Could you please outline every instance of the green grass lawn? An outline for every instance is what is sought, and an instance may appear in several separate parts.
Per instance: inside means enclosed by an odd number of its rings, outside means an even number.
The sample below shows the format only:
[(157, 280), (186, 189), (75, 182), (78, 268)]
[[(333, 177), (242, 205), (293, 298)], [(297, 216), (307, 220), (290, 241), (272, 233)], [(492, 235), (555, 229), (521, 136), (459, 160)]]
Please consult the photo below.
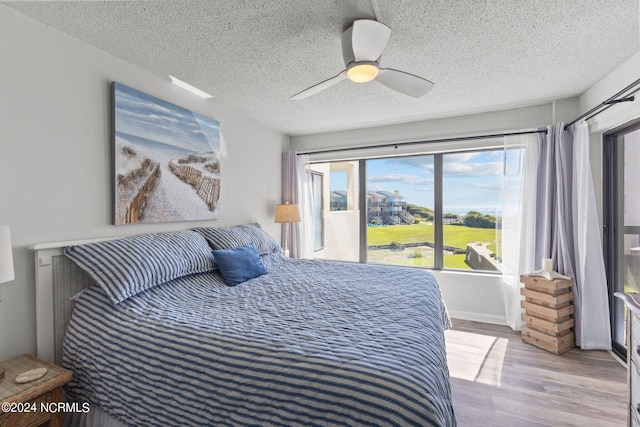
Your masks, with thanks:
[(434, 228), (432, 223), (420, 222), (421, 223), (410, 225), (378, 226), (379, 227), (367, 227), (367, 245), (380, 245), (389, 244), (392, 242), (397, 242), (402, 244), (406, 243), (425, 242), (434, 242)]
[[(367, 245), (382, 245), (397, 242), (401, 244), (421, 242), (434, 242), (434, 228), (431, 222), (421, 222), (417, 224), (371, 227), (367, 227)], [(476, 228), (454, 225), (443, 225), (444, 245), (465, 249), (469, 242), (493, 242), (486, 245), (491, 251), (496, 252), (496, 238), (500, 236), (500, 230)], [(427, 255), (423, 260), (413, 259), (407, 256), (399, 257), (401, 253), (396, 255), (386, 254), (386, 251), (377, 251), (369, 251), (370, 261), (406, 265), (412, 265), (433, 266), (433, 260), (432, 255)], [(465, 260), (465, 254), (444, 254), (444, 267), (455, 269), (470, 269)]]
[[(367, 245), (382, 245), (397, 242), (401, 244), (420, 242), (434, 242), (434, 228), (432, 222), (421, 222), (417, 224), (371, 227), (367, 227)], [(443, 229), (444, 245), (465, 249), (468, 243), (476, 241), (481, 242), (495, 242), (496, 237), (500, 235), (500, 230), (476, 228), (470, 228), (465, 226), (451, 225), (444, 225)], [(496, 247), (495, 243), (491, 243), (488, 247), (495, 252)]]
[(444, 254), (444, 268), (472, 270), (471, 268), (466, 262), (465, 260), (467, 255), (463, 254), (455, 255), (451, 254)]

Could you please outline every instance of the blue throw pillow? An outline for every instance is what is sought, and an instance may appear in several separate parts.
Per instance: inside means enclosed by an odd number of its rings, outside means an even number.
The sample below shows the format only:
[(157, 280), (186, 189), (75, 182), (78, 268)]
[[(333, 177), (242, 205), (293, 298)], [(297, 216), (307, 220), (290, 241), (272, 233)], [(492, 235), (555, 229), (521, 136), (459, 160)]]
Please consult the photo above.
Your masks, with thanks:
[(230, 286), (234, 286), (253, 278), (258, 277), (268, 273), (261, 261), (257, 251), (253, 244), (249, 244), (244, 246), (228, 249), (212, 250), (213, 254), (221, 274), (226, 284)]

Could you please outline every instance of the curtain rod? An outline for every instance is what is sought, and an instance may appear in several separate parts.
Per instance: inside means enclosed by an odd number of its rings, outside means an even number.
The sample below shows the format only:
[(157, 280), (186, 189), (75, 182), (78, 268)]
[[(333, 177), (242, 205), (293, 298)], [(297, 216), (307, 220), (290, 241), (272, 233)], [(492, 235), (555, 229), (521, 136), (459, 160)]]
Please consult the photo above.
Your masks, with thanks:
[(456, 142), (473, 140), (497, 138), (506, 136), (532, 134), (539, 133), (547, 133), (547, 128), (536, 130), (484, 135), (439, 139), (393, 143), (353, 147), (300, 152), (296, 155), (301, 155), (320, 154), (340, 152), (362, 150), (380, 148), (396, 148), (407, 146), (425, 144), (447, 142)]
[[(592, 109), (581, 115), (572, 121), (565, 125), (564, 130), (567, 130), (569, 126), (573, 125), (580, 120), (584, 118), (588, 120), (599, 114), (614, 105), (623, 102), (633, 102), (636, 98), (633, 96), (629, 96), (622, 98), (616, 99), (640, 84), (640, 78), (634, 82)], [(637, 89), (628, 95), (632, 95), (640, 89)]]

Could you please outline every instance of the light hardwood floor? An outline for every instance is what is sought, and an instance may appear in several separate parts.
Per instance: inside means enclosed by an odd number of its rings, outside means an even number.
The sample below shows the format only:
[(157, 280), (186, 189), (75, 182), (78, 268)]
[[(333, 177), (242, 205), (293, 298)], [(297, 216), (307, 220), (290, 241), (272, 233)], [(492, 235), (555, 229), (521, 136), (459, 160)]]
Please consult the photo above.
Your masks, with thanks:
[(522, 342), (519, 334), (508, 327), (453, 319), (453, 329), (446, 332), (447, 354), (452, 386), (453, 400), (459, 427), (542, 427), (580, 426), (599, 427), (621, 427), (626, 425), (626, 368), (607, 351), (585, 351), (574, 349), (561, 355), (556, 355)]

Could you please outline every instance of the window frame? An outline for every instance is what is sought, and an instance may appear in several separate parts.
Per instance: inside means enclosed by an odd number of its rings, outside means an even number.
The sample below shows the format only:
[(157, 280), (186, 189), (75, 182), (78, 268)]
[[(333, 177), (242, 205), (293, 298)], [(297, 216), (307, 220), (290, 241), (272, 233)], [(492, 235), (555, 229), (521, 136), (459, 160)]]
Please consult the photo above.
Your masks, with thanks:
[[(360, 209), (367, 204), (366, 167), (367, 160), (416, 157), (421, 156), (433, 156), (434, 163), (434, 267), (414, 266), (403, 266), (410, 268), (419, 268), (440, 271), (499, 276), (503, 273), (499, 271), (481, 270), (472, 270), (444, 267), (444, 250), (443, 191), (444, 165), (443, 159), (444, 155), (495, 151), (503, 151), (507, 149), (523, 149), (523, 146), (513, 146), (506, 148), (502, 140), (498, 145), (491, 139), (486, 145), (474, 147), (466, 146), (460, 149), (439, 147), (435, 150), (414, 151), (395, 155), (381, 155), (373, 157), (359, 156), (355, 158), (341, 159), (341, 158), (315, 159), (309, 163), (316, 164), (324, 164), (348, 161), (358, 161), (359, 168), (358, 181), (359, 191), (358, 208), (360, 213), (359, 230), (360, 239), (359, 244), (359, 263), (368, 263), (367, 256), (367, 209)], [(394, 265), (392, 264), (379, 264), (383, 265)]]
[[(320, 204), (320, 214), (321, 234), (320, 232), (321, 239), (320, 246), (316, 249), (315, 232), (315, 227), (316, 223), (314, 217), (314, 236), (313, 253), (318, 252), (324, 250), (324, 229), (325, 231), (323, 214), (324, 208), (324, 199), (323, 195), (324, 189), (324, 181), (323, 183), (324, 174), (320, 172), (306, 168), (305, 172), (309, 174), (309, 179), (313, 195), (314, 202), (316, 197), (319, 196)], [(315, 186), (316, 180), (319, 180), (320, 188), (320, 193), (316, 196), (316, 190)], [(315, 208), (315, 205), (312, 207)]]

